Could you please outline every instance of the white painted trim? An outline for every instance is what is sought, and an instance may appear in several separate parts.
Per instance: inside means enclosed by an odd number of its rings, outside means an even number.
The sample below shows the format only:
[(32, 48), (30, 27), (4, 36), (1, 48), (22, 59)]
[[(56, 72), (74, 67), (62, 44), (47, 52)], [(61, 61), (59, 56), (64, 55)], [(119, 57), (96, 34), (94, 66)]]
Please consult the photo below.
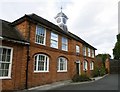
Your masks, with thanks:
[[(58, 64), (57, 67), (59, 64), (59, 70), (58, 68), (57, 72), (67, 72), (67, 62), (68, 62), (66, 58), (62, 57), (59, 57), (57, 63)], [(64, 58), (65, 60), (66, 65), (66, 69), (64, 70), (60, 70), (60, 58)]]
[(63, 38), (67, 39), (67, 43), (60, 42), (63, 44), (61, 46), (64, 44), (65, 46), (66, 44), (66, 49), (65, 50), (61, 47), (61, 48), (63, 51), (68, 51), (68, 38), (64, 37), (62, 37), (61, 42)]
[(51, 48), (55, 48), (58, 49), (58, 41), (59, 35), (53, 32), (51, 32), (52, 35), (52, 33), (56, 35), (57, 35), (57, 41), (57, 47), (52, 47), (51, 44), (51, 40), (52, 40), (56, 41), (56, 40), (52, 39), (51, 38), (52, 36), (50, 34), (51, 37), (50, 37), (50, 46)]
[[(44, 45), (45, 47), (46, 43), (46, 28), (42, 26), (38, 25), (36, 25), (36, 29), (35, 32), (36, 30), (35, 35), (35, 43), (39, 45)], [(36, 42), (36, 39), (37, 27), (41, 27), (45, 29), (45, 30), (44, 43), (43, 44), (41, 43)]]
[[(47, 72), (49, 72), (49, 57), (47, 55), (43, 54), (36, 54), (34, 57), (35, 60), (35, 56), (37, 56), (36, 68), (37, 70), (34, 70), (34, 73)], [(44, 70), (38, 70), (38, 59), (38, 55), (41, 55), (45, 56), (45, 61), (47, 57), (47, 70), (45, 70), (45, 62), (44, 65)], [(34, 61), (34, 62), (35, 62), (36, 61)]]
[(1, 37), (0, 35), (0, 39), (3, 39), (2, 35)]
[(59, 70), (56, 72), (67, 72), (67, 70)]
[(79, 64), (79, 75), (81, 75), (81, 65), (80, 61), (76, 60), (78, 61), (75, 62)]
[[(90, 63), (90, 70), (94, 70), (94, 62), (92, 60)], [(92, 68), (91, 66), (92, 63)]]
[[(77, 53), (81, 54), (80, 53), (80, 46), (78, 45), (76, 45), (76, 54)], [(79, 48), (79, 52), (77, 49), (77, 48)]]
[[(85, 72), (85, 69), (88, 70), (88, 62), (87, 61), (83, 61), (83, 69)], [(84, 62), (86, 62), (86, 67), (84, 67)]]
[(0, 46), (2, 48), (11, 49), (10, 59), (10, 63), (9, 68), (8, 77), (0, 77), (0, 79), (11, 79), (11, 74), (12, 68), (12, 64), (13, 52), (13, 48), (11, 47), (4, 46)]

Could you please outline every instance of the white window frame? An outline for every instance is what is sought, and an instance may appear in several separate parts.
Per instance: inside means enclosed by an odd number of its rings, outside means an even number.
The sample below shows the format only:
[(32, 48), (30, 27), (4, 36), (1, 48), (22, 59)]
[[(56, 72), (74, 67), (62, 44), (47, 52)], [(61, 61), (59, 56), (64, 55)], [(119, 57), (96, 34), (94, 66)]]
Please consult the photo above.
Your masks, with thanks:
[(94, 58), (95, 57), (94, 52), (94, 50), (92, 50), (92, 58)]
[(88, 63), (85, 59), (83, 62), (83, 68), (84, 72), (86, 70), (88, 70)]
[[(66, 37), (62, 37), (62, 50), (67, 51), (68, 51), (68, 39)], [(67, 42), (65, 43), (64, 44), (63, 39), (66, 39)], [(64, 50), (63, 46), (63, 44), (66, 48)]]
[(90, 70), (94, 70), (94, 62), (92, 60), (90, 63)]
[[(57, 72), (67, 72), (67, 61), (68, 62), (66, 58), (62, 57), (60, 57), (58, 58), (57, 67)], [(64, 59), (65, 61), (64, 62), (66, 65), (65, 64), (66, 69), (64, 70), (60, 70), (60, 59)]]
[(90, 49), (89, 47), (88, 49), (88, 57), (90, 57), (91, 56)]
[[(36, 29), (35, 36), (35, 43), (38, 44), (42, 45), (46, 45), (46, 29), (43, 27), (39, 25), (36, 25)], [(40, 27), (44, 29), (44, 40), (43, 44), (36, 41), (37, 39), (36, 35), (37, 33), (37, 28)]]
[[(34, 63), (35, 61), (35, 57), (37, 56), (36, 67), (36, 71), (35, 68), (35, 63), (34, 64), (34, 71), (35, 73), (40, 72), (49, 72), (49, 57), (47, 55), (43, 54), (38, 54), (34, 56)], [(47, 57), (47, 61), (46, 62), (45, 60), (44, 63), (44, 70), (38, 70), (38, 59), (40, 55), (44, 56), (46, 60)], [(47, 68), (47, 70), (45, 70), (46, 67), (47, 67)], [(48, 66), (46, 66), (46, 63), (47, 62), (47, 65)]]
[[(51, 42), (50, 46), (53, 48), (57, 48), (58, 50), (58, 34), (57, 34), (53, 32), (51, 32)], [(57, 46), (57, 47), (52, 46), (52, 41), (56, 42)], [(52, 38), (52, 34), (57, 36), (57, 40), (56, 40)]]
[(80, 46), (78, 45), (76, 45), (76, 53), (80, 53)]
[(86, 54), (86, 46), (84, 46), (83, 49), (83, 56), (86, 56), (87, 52)]
[[(12, 62), (13, 54), (13, 48), (11, 47), (4, 46), (0, 46), (0, 48), (10, 49), (11, 50), (10, 57), (10, 62), (9, 67), (8, 76), (4, 76), (0, 77), (0, 79), (11, 79), (12, 66)], [(1, 60), (0, 62), (2, 62)]]

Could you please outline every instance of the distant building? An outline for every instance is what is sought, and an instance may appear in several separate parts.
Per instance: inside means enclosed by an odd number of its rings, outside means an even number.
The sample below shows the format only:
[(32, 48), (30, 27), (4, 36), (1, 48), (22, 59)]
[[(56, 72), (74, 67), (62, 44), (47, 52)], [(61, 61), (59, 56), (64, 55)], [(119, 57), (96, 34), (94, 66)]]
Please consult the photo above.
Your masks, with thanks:
[(1, 35), (0, 33), (0, 41), (1, 39), (2, 43), (0, 46), (0, 79), (2, 82), (2, 89), (5, 90), (16, 90), (28, 88), (58, 81), (71, 79), (76, 73), (80, 74), (84, 74), (85, 72), (89, 77), (94, 69), (95, 56), (95, 52), (96, 48), (95, 48), (83, 40), (79, 37), (68, 31), (66, 23), (67, 19), (68, 19), (66, 15), (62, 12), (59, 12), (55, 18), (58, 24), (58, 26), (52, 23), (47, 20), (42, 18), (36, 14), (26, 15), (18, 19), (11, 23), (3, 20), (0, 20), (2, 24), (2, 29), (0, 29), (2, 33)]

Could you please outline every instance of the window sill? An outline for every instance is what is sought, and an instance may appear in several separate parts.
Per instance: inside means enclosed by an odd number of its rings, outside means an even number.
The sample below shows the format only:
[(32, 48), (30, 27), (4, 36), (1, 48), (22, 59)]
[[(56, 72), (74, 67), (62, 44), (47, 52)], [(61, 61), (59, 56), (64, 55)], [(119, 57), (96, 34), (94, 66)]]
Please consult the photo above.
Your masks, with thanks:
[(46, 46), (47, 45), (35, 42), (35, 44), (40, 45)]
[(90, 69), (90, 71), (93, 71), (95, 69)]
[(11, 80), (13, 78), (9, 77), (0, 77), (0, 80), (8, 80), (6, 79), (10, 80), (9, 79)]
[(84, 68), (83, 71), (87, 71), (88, 69), (85, 70)]
[(34, 71), (34, 73), (48, 73), (50, 71)]
[(67, 72), (67, 70), (59, 70), (56, 72)]

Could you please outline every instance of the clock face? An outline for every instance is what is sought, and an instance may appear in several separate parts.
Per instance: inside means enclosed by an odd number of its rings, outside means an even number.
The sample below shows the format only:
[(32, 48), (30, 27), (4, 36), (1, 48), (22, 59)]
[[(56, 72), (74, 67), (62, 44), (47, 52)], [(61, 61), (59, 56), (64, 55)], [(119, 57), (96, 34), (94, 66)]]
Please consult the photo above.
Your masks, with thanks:
[(58, 18), (57, 21), (57, 23), (60, 23), (61, 22), (61, 18)]

